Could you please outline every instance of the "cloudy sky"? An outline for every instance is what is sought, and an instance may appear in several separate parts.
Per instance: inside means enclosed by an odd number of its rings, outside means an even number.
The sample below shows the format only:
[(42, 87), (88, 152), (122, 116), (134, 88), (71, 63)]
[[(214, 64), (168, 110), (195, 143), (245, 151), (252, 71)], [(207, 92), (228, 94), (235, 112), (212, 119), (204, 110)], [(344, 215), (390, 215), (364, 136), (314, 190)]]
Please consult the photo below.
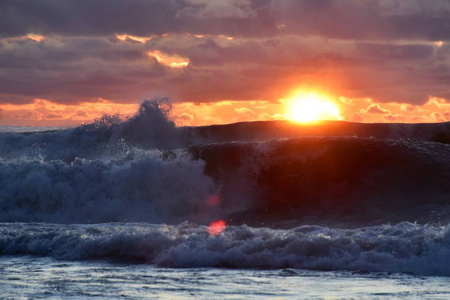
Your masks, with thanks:
[(0, 125), (69, 126), (91, 121), (104, 113), (132, 113), (140, 102), (147, 97), (169, 97), (174, 104), (173, 119), (180, 125), (194, 125), (252, 120), (286, 119), (286, 102), (295, 92), (306, 91), (325, 95), (337, 104), (343, 120), (362, 122), (438, 122), (450, 120), (450, 1), (444, 0), (106, 0), (0, 0)]

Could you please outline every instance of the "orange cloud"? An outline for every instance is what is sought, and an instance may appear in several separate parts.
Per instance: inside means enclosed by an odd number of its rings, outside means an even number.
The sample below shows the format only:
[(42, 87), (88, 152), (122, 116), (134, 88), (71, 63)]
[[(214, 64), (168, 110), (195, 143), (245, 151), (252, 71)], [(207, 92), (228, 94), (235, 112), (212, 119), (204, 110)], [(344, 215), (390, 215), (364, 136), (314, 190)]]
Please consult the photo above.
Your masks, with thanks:
[(75, 126), (83, 123), (87, 123), (99, 118), (105, 114), (115, 114), (119, 113), (125, 115), (130, 115), (134, 113), (138, 106), (135, 104), (120, 104), (114, 103), (101, 99), (95, 103), (84, 102), (77, 105), (70, 105), (58, 104), (45, 99), (35, 99), (32, 103), (26, 104), (0, 104), (0, 110), (3, 116), (0, 120), (0, 125), (27, 126)]
[(29, 33), (29, 34), (17, 37), (14, 37), (8, 38), (5, 40), (14, 41), (27, 40), (31, 40), (37, 42), (41, 42), (45, 40), (45, 36), (37, 34), (31, 33)]
[(36, 41), (36, 42), (40, 42), (44, 40), (45, 38), (44, 36), (36, 34), (30, 33), (29, 34), (23, 37), (24, 38), (30, 39)]
[[(173, 111), (170, 113), (172, 118), (178, 126), (193, 126), (217, 124), (224, 124), (236, 122), (251, 121), (260, 121), (280, 119), (284, 119), (284, 105), (279, 102), (274, 103), (266, 101), (230, 101), (224, 101), (205, 103), (195, 103), (191, 102), (177, 103), (173, 104)], [(180, 118), (184, 115), (188, 115), (193, 118)]]
[(383, 103), (377, 103), (372, 99), (368, 98), (352, 99), (344, 98), (340, 99), (342, 111), (344, 115), (344, 119), (350, 121), (374, 123), (385, 122), (425, 123), (432, 122), (439, 122), (450, 121), (450, 102), (447, 100), (442, 98), (430, 97), (426, 103), (419, 105), (408, 104), (395, 102)]
[(366, 110), (367, 113), (378, 114), (386, 114), (391, 113), (388, 110), (381, 108), (379, 104), (371, 104)]
[(234, 109), (237, 114), (242, 115), (253, 116), (257, 114), (252, 110), (246, 107), (241, 107), (243, 108), (236, 108)]
[(118, 39), (121, 41), (128, 41), (126, 40), (137, 42), (144, 44), (151, 40), (154, 36), (142, 37), (125, 34), (118, 34), (116, 33), (115, 35), (117, 39)]
[(151, 57), (155, 58), (158, 63), (165, 65), (172, 68), (183, 68), (188, 66), (190, 62), (188, 58), (186, 58), (176, 55), (172, 55), (161, 52), (161, 51), (156, 50), (154, 51), (150, 51), (145, 53), (150, 57)]

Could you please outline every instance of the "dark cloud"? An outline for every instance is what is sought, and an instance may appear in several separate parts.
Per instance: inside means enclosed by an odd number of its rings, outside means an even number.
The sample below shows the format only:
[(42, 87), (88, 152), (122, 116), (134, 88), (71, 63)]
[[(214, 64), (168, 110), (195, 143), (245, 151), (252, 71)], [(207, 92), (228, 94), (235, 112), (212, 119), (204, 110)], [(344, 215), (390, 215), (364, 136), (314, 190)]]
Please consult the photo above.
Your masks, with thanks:
[(144, 36), (167, 33), (182, 33), (187, 32), (205, 34), (219, 34), (257, 36), (276, 32), (269, 10), (269, 0), (237, 1), (219, 0), (202, 2), (186, 0), (83, 0), (27, 0), (22, 1), (4, 0), (0, 4), (0, 37), (8, 37), (24, 35), (31, 32), (45, 35), (54, 34), (76, 36), (105, 36), (117, 33), (126, 33), (138, 36)]
[(183, 1), (169, 0), (98, 0), (94, 1), (86, 0), (61, 0), (57, 1), (51, 0), (26, 0), (22, 1), (8, 0), (2, 0), (0, 7), (0, 35), (4, 37), (22, 35), (32, 32), (42, 34), (52, 34), (90, 36), (107, 35), (124, 32), (137, 35), (157, 34), (174, 31), (173, 20)]
[(357, 46), (358, 49), (364, 57), (375, 59), (380, 59), (384, 61), (388, 60), (387, 61), (399, 59), (424, 59), (428, 58), (432, 55), (434, 51), (434, 47), (431, 45), (401, 45), (389, 44), (367, 43), (358, 43)]
[[(403, 45), (330, 41), (312, 41), (308, 39), (276, 37), (268, 39), (243, 39), (231, 41), (211, 37), (202, 39), (175, 36), (142, 44), (112, 41), (108, 39), (76, 38), (49, 38), (40, 43), (12, 43), (0, 48), (0, 90), (6, 94), (32, 98), (43, 98), (64, 103), (71, 103), (102, 98), (117, 101), (138, 101), (143, 97), (156, 91), (162, 95), (171, 92), (178, 100), (200, 101), (265, 99), (273, 101), (282, 97), (291, 89), (304, 85), (332, 91), (337, 90), (344, 96), (372, 97), (381, 102), (398, 101), (421, 103), (426, 101), (429, 95), (443, 95), (449, 91), (445, 81), (449, 74), (447, 62), (436, 59), (435, 45)], [(170, 69), (144, 53), (156, 49), (171, 54), (189, 58), (191, 65), (184, 69)], [(0, 101), (12, 102), (9, 97), (4, 97)]]
[(393, 0), (358, 1), (338, 0), (302, 1), (296, 0), (285, 0), (281, 1), (272, 1), (272, 6), (277, 20), (286, 25), (286, 30), (291, 33), (310, 35), (318, 35), (331, 38), (375, 40), (410, 39), (422, 39), (432, 41), (450, 39), (450, 2), (443, 0), (430, 1), (426, 0), (413, 0), (409, 1)]
[(248, 37), (277, 35), (281, 33), (277, 28), (278, 25), (286, 25), (282, 33), (316, 35), (331, 38), (381, 40), (404, 38), (409, 39), (450, 40), (450, 6), (448, 0), (413, 0), (409, 1), (387, 0), (361, 1), (335, 0), (245, 0), (238, 1), (224, 0), (207, 1), (177, 0), (55, 0), (3, 0), (0, 4), (0, 37), (20, 36), (32, 32), (46, 35), (51, 34), (78, 36), (105, 36), (117, 33), (125, 33), (140, 36), (168, 33), (222, 34)]

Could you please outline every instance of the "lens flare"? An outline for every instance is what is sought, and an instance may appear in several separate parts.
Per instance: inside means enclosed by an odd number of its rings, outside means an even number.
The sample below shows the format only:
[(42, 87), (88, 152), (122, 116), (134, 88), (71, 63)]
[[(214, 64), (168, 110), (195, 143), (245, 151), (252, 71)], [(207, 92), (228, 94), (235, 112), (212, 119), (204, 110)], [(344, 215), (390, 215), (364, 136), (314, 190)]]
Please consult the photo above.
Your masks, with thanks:
[(225, 229), (226, 225), (225, 221), (221, 220), (217, 220), (219, 221), (211, 222), (207, 229), (208, 233), (212, 236), (218, 235), (219, 234)]
[(218, 195), (214, 195), (210, 197), (205, 201), (205, 203), (206, 205), (211, 207), (214, 206), (218, 205), (220, 202), (220, 197)]

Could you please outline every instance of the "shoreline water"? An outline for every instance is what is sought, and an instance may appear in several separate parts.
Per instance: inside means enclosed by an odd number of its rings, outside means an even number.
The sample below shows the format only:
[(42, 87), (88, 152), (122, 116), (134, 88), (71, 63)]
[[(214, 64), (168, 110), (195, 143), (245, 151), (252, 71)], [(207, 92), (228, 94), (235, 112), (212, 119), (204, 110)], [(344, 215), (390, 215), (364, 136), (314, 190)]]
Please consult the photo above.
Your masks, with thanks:
[(99, 261), (57, 261), (47, 257), (13, 256), (3, 256), (0, 265), (0, 293), (2, 298), (65, 299), (212, 299), (361, 299), (447, 299), (450, 295), (447, 277), (424, 276), (390, 273), (369, 273), (337, 271), (326, 272), (295, 269), (261, 270), (249, 269), (238, 270), (209, 268), (191, 269), (176, 269), (156, 268), (150, 265), (141, 265), (114, 263)]

